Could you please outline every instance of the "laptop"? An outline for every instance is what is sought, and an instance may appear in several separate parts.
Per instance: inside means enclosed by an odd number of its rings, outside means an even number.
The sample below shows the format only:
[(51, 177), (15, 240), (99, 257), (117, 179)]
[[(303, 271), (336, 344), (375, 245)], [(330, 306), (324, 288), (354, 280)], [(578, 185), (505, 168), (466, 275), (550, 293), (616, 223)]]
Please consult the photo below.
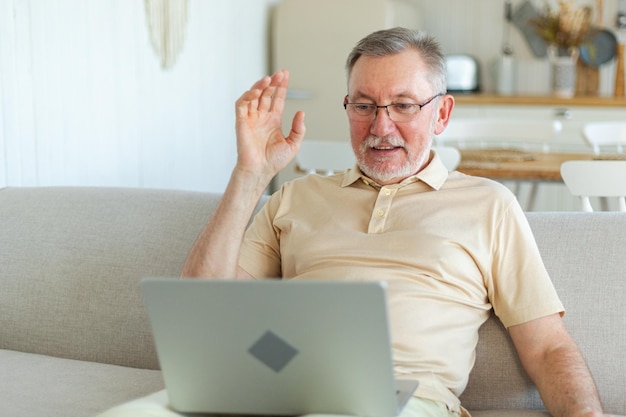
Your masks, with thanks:
[(295, 281), (269, 280), (256, 281), (152, 279), (142, 280), (142, 290), (171, 407), (178, 412), (193, 413), (258, 414), (265, 415), (339, 414), (369, 417), (394, 416), (400, 412), (417, 387), (417, 381), (398, 381), (394, 379), (386, 303), (386, 287), (384, 283), (304, 280)]

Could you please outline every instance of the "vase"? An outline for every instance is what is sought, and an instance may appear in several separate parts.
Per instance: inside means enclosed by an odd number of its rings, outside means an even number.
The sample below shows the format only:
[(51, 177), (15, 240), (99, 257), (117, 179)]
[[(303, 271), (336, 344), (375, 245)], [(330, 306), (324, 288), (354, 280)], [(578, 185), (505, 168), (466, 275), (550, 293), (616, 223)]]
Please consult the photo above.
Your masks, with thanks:
[(579, 54), (579, 49), (576, 47), (562, 48), (555, 45), (549, 45), (547, 49), (548, 56), (551, 68), (551, 86), (552, 94), (558, 97), (565, 98), (572, 98), (576, 90), (576, 67)]

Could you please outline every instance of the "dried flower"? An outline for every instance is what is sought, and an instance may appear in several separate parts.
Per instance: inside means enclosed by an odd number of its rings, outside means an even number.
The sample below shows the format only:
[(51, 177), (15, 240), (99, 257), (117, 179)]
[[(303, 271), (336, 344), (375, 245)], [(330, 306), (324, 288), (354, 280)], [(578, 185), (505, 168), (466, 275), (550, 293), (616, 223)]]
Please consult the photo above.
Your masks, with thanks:
[(579, 46), (586, 41), (586, 36), (590, 33), (591, 25), (591, 17), (592, 11), (590, 7), (576, 7), (573, 0), (559, 0), (558, 5), (558, 10), (554, 11), (546, 4), (546, 12), (541, 16), (530, 21), (537, 35), (549, 43), (565, 49)]

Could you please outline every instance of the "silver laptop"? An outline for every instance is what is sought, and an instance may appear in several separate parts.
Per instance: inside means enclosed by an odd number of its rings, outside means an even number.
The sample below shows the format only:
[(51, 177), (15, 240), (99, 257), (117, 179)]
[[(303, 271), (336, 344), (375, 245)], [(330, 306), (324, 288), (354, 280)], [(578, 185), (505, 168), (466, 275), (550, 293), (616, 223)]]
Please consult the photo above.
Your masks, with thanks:
[(372, 417), (397, 415), (417, 387), (417, 381), (394, 381), (386, 306), (386, 286), (382, 283), (320, 281), (288, 281), (274, 280), (252, 281), (146, 279), (142, 283), (144, 298), (152, 326), (157, 351), (171, 407), (180, 412), (282, 415), (297, 415), (309, 413), (342, 414)]

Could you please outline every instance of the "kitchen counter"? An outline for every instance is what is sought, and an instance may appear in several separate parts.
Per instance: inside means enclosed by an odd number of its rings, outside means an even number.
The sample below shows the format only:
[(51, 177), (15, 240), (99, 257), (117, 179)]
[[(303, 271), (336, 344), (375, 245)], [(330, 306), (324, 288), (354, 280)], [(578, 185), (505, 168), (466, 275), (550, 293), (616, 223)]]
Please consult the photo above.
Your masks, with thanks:
[(583, 96), (566, 99), (553, 96), (523, 95), (508, 96), (492, 94), (473, 94), (453, 93), (457, 104), (472, 105), (513, 105), (530, 106), (535, 105), (568, 107), (573, 106), (596, 107), (617, 107), (626, 108), (626, 98), (587, 96)]

